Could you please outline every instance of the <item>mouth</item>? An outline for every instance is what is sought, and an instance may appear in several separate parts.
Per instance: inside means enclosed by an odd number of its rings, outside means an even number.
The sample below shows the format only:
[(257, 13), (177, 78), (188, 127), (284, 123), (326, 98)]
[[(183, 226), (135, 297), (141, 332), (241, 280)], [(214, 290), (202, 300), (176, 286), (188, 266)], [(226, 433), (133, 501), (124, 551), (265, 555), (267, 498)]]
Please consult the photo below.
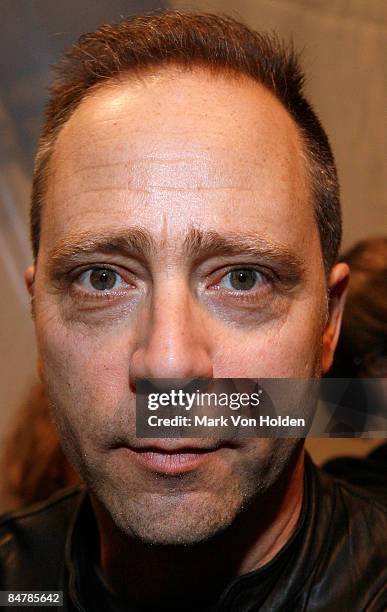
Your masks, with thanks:
[(220, 444), (210, 447), (179, 447), (171, 448), (167, 446), (163, 446), (125, 447), (125, 451), (129, 454), (130, 458), (142, 467), (149, 471), (160, 474), (169, 475), (177, 475), (189, 472), (201, 467), (204, 463), (224, 446)]

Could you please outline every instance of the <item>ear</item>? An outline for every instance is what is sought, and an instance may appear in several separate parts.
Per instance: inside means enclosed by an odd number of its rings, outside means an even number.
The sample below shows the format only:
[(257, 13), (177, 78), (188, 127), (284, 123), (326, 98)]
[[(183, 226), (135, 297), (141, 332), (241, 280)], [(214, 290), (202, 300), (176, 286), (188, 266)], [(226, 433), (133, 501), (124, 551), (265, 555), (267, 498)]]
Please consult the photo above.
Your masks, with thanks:
[(338, 263), (332, 269), (329, 275), (328, 282), (328, 316), (324, 331), (323, 338), (322, 371), (324, 375), (331, 367), (340, 332), (342, 318), (345, 302), (350, 273), (347, 263)]
[(34, 264), (32, 264), (25, 270), (24, 277), (25, 283), (28, 291), (31, 297), (33, 297), (33, 288), (35, 276), (35, 273), (36, 269)]
[[(31, 307), (32, 317), (34, 317), (34, 283), (35, 279), (36, 267), (33, 263), (25, 270), (24, 277), (25, 283), (28, 291), (31, 297)], [(43, 371), (43, 364), (40, 356), (38, 353), (37, 362), (37, 370), (40, 381), (44, 384)]]
[(25, 284), (30, 295), (30, 302), (31, 316), (33, 320), (35, 317), (35, 312), (34, 289), (34, 284), (36, 269), (35, 265), (31, 264), (25, 271), (24, 276)]

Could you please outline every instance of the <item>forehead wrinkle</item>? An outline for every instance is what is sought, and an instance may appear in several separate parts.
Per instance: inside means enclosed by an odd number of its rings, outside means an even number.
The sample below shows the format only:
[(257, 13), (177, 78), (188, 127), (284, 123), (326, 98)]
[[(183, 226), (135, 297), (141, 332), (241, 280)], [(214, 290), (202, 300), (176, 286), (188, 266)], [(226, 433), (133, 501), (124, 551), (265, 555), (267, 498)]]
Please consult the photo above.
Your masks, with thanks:
[(146, 162), (147, 164), (158, 163), (162, 162), (164, 165), (173, 164), (189, 161), (196, 160), (197, 156), (190, 156), (171, 158), (156, 157), (150, 154), (147, 156), (145, 155), (137, 157), (133, 157), (120, 161), (103, 162), (95, 164), (95, 163), (84, 165), (75, 169), (75, 173), (80, 173), (88, 171), (116, 167), (122, 167), (127, 168), (136, 163), (140, 164)]
[(244, 168), (242, 177), (236, 177), (233, 172), (233, 164), (221, 174), (217, 165), (210, 159), (199, 159), (192, 156), (188, 158), (182, 157), (174, 159), (150, 158), (143, 158), (138, 160), (128, 159), (112, 162), (104, 162), (93, 164), (76, 164), (66, 171), (60, 170), (56, 179), (56, 189), (63, 184), (66, 188), (71, 187), (75, 176), (80, 176), (74, 188), (83, 192), (98, 190), (127, 190), (143, 192), (151, 192), (155, 189), (176, 191), (183, 190), (188, 191), (205, 190), (222, 190), (247, 191), (251, 190), (251, 185), (248, 181), (249, 172), (244, 160), (239, 160), (240, 168)]
[(146, 188), (141, 188), (126, 186), (110, 186), (86, 189), (80, 191), (71, 198), (76, 198), (82, 195), (109, 192), (117, 192), (136, 193), (148, 195), (152, 195), (156, 193), (182, 193), (219, 192), (242, 192), (251, 193), (251, 188), (242, 188), (237, 186), (233, 187), (209, 187), (199, 186), (190, 188), (182, 187), (163, 187), (156, 185), (151, 185)]

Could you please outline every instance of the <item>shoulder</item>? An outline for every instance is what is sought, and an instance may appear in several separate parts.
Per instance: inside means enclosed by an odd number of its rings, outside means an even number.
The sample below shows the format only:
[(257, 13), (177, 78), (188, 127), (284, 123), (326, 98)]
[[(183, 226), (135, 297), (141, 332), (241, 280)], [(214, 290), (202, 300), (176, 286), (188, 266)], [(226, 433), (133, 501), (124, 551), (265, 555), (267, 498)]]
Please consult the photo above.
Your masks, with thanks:
[(344, 456), (335, 458), (330, 460), (323, 465), (323, 469), (330, 474), (338, 479), (342, 480), (367, 490), (370, 496), (379, 497), (383, 503), (387, 503), (387, 444), (385, 443), (378, 446), (367, 457), (358, 457)]
[(19, 510), (0, 515), (0, 551), (5, 536), (12, 536), (17, 538), (19, 534), (26, 536), (28, 532), (41, 531), (47, 532), (51, 525), (55, 525), (57, 534), (61, 533), (61, 527), (65, 527), (68, 523), (80, 498), (84, 491), (81, 487), (77, 487), (58, 492), (48, 499)]
[(365, 543), (366, 541), (383, 544), (385, 554), (387, 538), (387, 507), (382, 498), (373, 494), (367, 489), (326, 473), (323, 469), (314, 466), (315, 474), (318, 481), (319, 496), (322, 502), (326, 496), (331, 502), (325, 506), (329, 509), (330, 518), (329, 531), (338, 532), (348, 539), (360, 539)]
[(57, 583), (59, 568), (64, 566), (66, 539), (70, 526), (85, 493), (84, 489), (79, 487), (59, 492), (47, 500), (17, 511), (5, 514), (0, 517), (0, 586), (4, 589), (17, 589), (19, 584), (24, 590), (30, 582), (36, 588), (36, 584), (43, 584), (42, 579), (44, 575), (44, 584), (53, 585)]
[(348, 481), (339, 476), (328, 474), (323, 470), (319, 468), (319, 477), (324, 487), (330, 489), (331, 493), (334, 497), (339, 509), (348, 513), (349, 516), (354, 516), (357, 520), (361, 515), (373, 516), (377, 522), (375, 527), (380, 524), (381, 528), (387, 526), (387, 506), (383, 498), (361, 484)]
[(387, 603), (387, 509), (380, 498), (372, 495), (365, 489), (335, 478), (314, 466), (316, 480), (318, 481), (314, 530), (320, 541), (319, 565), (314, 578), (314, 584), (311, 595), (317, 597), (321, 597), (321, 581), (326, 584), (334, 601), (348, 601), (354, 610), (382, 610)]

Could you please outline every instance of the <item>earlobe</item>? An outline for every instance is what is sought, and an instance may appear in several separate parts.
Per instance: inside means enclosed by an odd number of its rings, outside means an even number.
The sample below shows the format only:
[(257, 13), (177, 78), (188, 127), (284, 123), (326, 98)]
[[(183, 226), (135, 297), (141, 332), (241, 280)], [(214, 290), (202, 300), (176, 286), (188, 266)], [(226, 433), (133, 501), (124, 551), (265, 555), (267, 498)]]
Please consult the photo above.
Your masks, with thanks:
[(340, 332), (342, 318), (347, 290), (350, 275), (348, 265), (344, 263), (338, 263), (332, 269), (329, 276), (328, 285), (329, 294), (328, 313), (328, 317), (324, 331), (323, 340), (322, 369), (324, 375), (331, 367)]
[(32, 264), (25, 270), (24, 277), (25, 283), (28, 291), (31, 296), (33, 296), (33, 289), (36, 269), (34, 264)]
[(25, 283), (31, 299), (30, 300), (31, 314), (33, 320), (35, 317), (35, 306), (34, 291), (34, 287), (36, 268), (34, 264), (32, 264), (25, 270), (24, 277)]

